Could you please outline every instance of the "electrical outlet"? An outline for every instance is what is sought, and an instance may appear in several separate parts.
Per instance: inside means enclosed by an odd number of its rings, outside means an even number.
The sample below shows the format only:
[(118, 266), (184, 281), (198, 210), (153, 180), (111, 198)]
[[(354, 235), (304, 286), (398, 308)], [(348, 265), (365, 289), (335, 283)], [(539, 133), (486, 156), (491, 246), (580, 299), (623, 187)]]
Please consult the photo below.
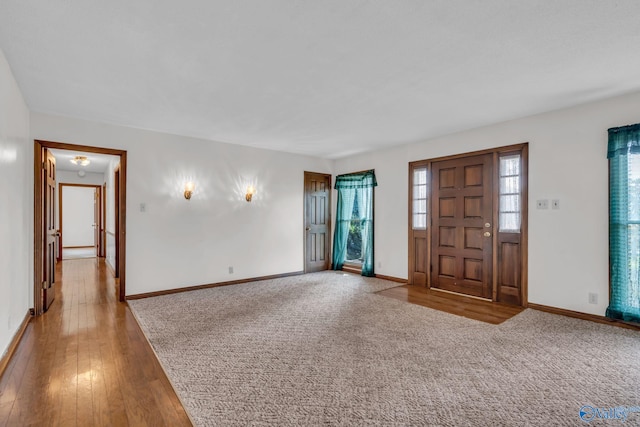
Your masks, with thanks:
[(234, 269), (233, 266), (229, 266), (229, 269), (228, 267), (229, 274), (233, 274), (234, 273)]
[(536, 208), (539, 209), (548, 209), (549, 202), (548, 199), (542, 199), (536, 201)]
[(588, 296), (588, 300), (589, 304), (598, 304), (598, 294), (596, 293), (589, 293)]
[(552, 209), (556, 210), (560, 209), (559, 199), (553, 199), (551, 204), (552, 208)]
[(378, 264), (378, 268), (382, 268), (382, 263), (380, 262), (376, 263)]

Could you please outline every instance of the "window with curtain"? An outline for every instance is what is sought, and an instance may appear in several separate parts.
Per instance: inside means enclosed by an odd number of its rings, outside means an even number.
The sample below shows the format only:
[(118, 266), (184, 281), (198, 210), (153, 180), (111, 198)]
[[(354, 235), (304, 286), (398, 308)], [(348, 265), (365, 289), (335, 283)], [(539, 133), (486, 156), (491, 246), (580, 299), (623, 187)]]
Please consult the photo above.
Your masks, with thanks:
[(339, 270), (343, 268), (345, 261), (362, 265), (362, 276), (373, 276), (373, 189), (377, 185), (374, 170), (364, 172), (336, 176), (335, 188), (338, 192), (335, 230), (334, 233), (332, 261), (334, 270)]
[(610, 276), (610, 304), (606, 312), (607, 317), (627, 321), (640, 322), (640, 131), (640, 124), (609, 129), (608, 154), (610, 175), (609, 192), (609, 232)]

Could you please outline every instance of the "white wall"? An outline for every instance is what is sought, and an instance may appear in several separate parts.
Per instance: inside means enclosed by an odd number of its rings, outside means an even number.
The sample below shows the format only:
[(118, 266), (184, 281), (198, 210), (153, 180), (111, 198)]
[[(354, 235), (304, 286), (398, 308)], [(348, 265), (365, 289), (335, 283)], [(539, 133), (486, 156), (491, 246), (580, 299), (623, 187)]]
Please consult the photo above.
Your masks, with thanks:
[(0, 354), (4, 354), (12, 338), (17, 331), (29, 308), (32, 307), (33, 256), (33, 143), (29, 137), (29, 112), (24, 100), (2, 51), (0, 51), (0, 278)]
[[(31, 113), (32, 138), (76, 144), (124, 149), (128, 151), (127, 189), (127, 294), (133, 294), (303, 270), (303, 174), (304, 170), (327, 173), (332, 173), (332, 161), (195, 139), (85, 121)], [(194, 180), (197, 188), (190, 202), (182, 196), (184, 181)], [(258, 190), (251, 203), (244, 201), (244, 188), (252, 182)], [(140, 203), (145, 203), (146, 212), (140, 212)], [(230, 266), (234, 266), (234, 274), (227, 273)]]
[[(407, 208), (408, 162), (418, 160), (525, 142), (530, 142), (529, 201), (529, 302), (536, 303), (604, 316), (608, 301), (608, 166), (606, 154), (608, 128), (640, 122), (640, 92), (599, 102), (525, 118), (384, 151), (375, 152), (338, 160), (334, 166), (337, 174), (371, 168), (375, 168), (378, 181), (375, 198), (375, 258), (383, 267), (376, 266), (376, 273), (407, 278)], [(535, 210), (536, 199), (560, 199), (560, 210)], [(596, 292), (599, 296), (599, 305), (588, 304), (588, 292)]]
[(56, 174), (57, 184), (62, 183), (80, 184), (93, 185), (97, 185), (102, 186), (105, 182), (105, 173), (86, 172), (84, 177), (78, 176), (77, 172), (73, 171), (60, 170), (56, 170)]
[(94, 198), (95, 188), (89, 187), (62, 186), (62, 239), (63, 247), (92, 246), (95, 244), (94, 230), (93, 226), (94, 220)]
[[(79, 177), (77, 173), (73, 171), (59, 170), (57, 168), (56, 174), (55, 206), (59, 206), (59, 188), (60, 184), (77, 184), (98, 185), (102, 186), (105, 182), (105, 173), (86, 172), (85, 177)], [(55, 210), (55, 223), (57, 228), (59, 229), (59, 212), (57, 208)]]

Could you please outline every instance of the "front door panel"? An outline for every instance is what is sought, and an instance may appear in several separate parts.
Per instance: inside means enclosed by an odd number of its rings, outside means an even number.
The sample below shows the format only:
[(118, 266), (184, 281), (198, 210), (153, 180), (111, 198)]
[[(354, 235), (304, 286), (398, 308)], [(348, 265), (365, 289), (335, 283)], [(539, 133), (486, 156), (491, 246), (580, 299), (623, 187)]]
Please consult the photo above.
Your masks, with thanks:
[(437, 162), (432, 164), (432, 237), (432, 280), (431, 287), (486, 298), (492, 297), (493, 187), (492, 183), (493, 155), (487, 154)]

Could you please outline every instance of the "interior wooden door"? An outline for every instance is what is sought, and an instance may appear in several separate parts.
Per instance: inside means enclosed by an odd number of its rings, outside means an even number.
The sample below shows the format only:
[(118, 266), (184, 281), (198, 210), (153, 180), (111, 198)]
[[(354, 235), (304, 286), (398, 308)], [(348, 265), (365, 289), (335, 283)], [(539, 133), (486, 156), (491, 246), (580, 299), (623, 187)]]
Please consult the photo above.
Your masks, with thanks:
[(120, 278), (120, 259), (121, 255), (120, 244), (120, 219), (121, 207), (120, 184), (120, 165), (114, 171), (114, 214), (115, 236), (115, 264), (114, 269), (116, 278)]
[(317, 173), (305, 172), (304, 177), (304, 208), (305, 236), (305, 272), (308, 273), (330, 269), (330, 215), (331, 175), (321, 174)]
[(493, 196), (493, 154), (486, 154), (436, 162), (432, 163), (432, 216), (431, 287), (486, 298), (492, 298), (492, 260), (493, 244), (492, 240)]
[(56, 165), (55, 158), (51, 152), (45, 148), (43, 155), (42, 187), (43, 191), (43, 246), (44, 250), (42, 283), (43, 283), (42, 295), (43, 303), (43, 311), (49, 310), (48, 309), (55, 298), (55, 278), (56, 256), (56, 240), (57, 233), (55, 225), (55, 201), (56, 179)]
[(101, 188), (100, 196), (101, 194), (101, 204), (100, 227), (100, 252), (98, 253), (98, 257), (106, 257), (106, 243), (107, 245), (106, 236), (106, 184), (105, 182)]
[(96, 253), (96, 257), (98, 257), (100, 253), (100, 215), (101, 209), (100, 204), (101, 200), (100, 195), (100, 187), (95, 187), (94, 190), (93, 200), (94, 210), (94, 217), (92, 226), (94, 231), (94, 244)]

